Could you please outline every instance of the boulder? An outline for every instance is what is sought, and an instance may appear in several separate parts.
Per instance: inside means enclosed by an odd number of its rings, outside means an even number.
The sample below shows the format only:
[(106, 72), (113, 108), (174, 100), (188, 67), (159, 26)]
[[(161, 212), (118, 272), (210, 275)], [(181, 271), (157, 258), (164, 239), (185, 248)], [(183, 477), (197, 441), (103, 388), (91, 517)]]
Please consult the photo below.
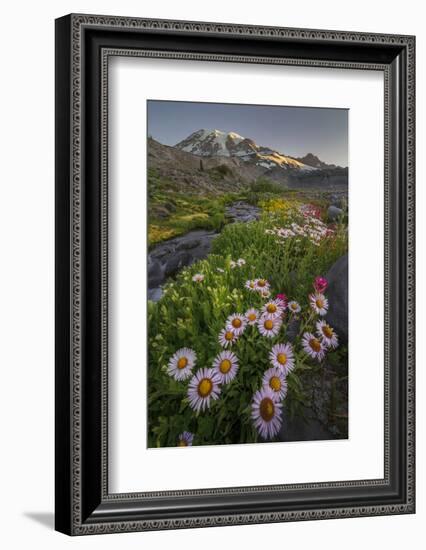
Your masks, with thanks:
[(337, 221), (338, 218), (343, 214), (343, 210), (333, 205), (330, 205), (327, 211), (328, 220), (332, 222)]
[(176, 252), (175, 254), (168, 258), (167, 262), (165, 266), (165, 276), (167, 277), (176, 274), (181, 268), (191, 264), (193, 260), (193, 258), (189, 253), (185, 252), (180, 253)]
[(161, 288), (159, 286), (158, 288), (148, 289), (148, 300), (155, 302), (157, 302), (161, 299), (163, 292)]
[(148, 262), (148, 287), (151, 288), (155, 287), (162, 283), (164, 279), (164, 270), (162, 266), (159, 261), (156, 260), (152, 261), (149, 257)]
[(337, 260), (330, 269), (326, 275), (328, 283), (328, 288), (326, 294), (329, 301), (329, 309), (325, 319), (335, 330), (341, 342), (346, 343), (348, 340), (348, 255), (346, 254)]

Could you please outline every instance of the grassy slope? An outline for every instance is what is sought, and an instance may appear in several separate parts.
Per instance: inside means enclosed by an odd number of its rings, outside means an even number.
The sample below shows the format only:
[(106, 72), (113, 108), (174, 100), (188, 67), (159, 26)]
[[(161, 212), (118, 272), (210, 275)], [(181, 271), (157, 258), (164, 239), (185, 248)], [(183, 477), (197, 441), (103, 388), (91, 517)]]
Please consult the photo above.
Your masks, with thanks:
[[(149, 219), (148, 232), (149, 244), (151, 245), (198, 228), (211, 229), (219, 231), (226, 222), (225, 217), (225, 206), (241, 197), (241, 193), (224, 193), (220, 195), (208, 194), (204, 192), (197, 194), (183, 190), (182, 187), (164, 177), (159, 177), (155, 170), (151, 169), (148, 175), (149, 203)], [(218, 176), (214, 172), (214, 177), (220, 177), (220, 172)]]

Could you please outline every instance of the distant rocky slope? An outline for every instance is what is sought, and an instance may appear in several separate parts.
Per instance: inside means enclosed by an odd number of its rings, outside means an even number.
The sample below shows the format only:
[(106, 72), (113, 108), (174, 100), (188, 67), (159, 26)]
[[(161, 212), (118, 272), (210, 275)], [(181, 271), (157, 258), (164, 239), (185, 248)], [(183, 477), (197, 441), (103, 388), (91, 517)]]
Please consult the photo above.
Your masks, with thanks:
[(161, 178), (165, 178), (172, 183), (176, 183), (181, 191), (194, 193), (207, 192), (211, 194), (218, 194), (229, 191), (237, 191), (264, 174), (264, 169), (246, 164), (237, 157), (201, 157), (181, 150), (177, 148), (164, 145), (149, 137), (148, 142), (148, 168)]

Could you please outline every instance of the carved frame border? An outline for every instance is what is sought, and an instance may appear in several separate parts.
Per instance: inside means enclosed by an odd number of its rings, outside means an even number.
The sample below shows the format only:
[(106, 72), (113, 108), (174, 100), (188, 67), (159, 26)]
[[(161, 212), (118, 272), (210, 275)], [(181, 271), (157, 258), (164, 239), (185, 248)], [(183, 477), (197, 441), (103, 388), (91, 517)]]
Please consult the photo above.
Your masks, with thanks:
[[(71, 515), (69, 532), (76, 535), (226, 525), (364, 516), (414, 512), (414, 320), (414, 214), (415, 94), (414, 89), (415, 67), (414, 55), (415, 37), (334, 31), (245, 26), (241, 25), (86, 15), (70, 15), (71, 44), (71, 65), (70, 70), (71, 92), (71, 129), (70, 220), (71, 252), (70, 262), (71, 278), (70, 368), (71, 410), (70, 438), (71, 466)], [(307, 510), (242, 514), (229, 514), (173, 519), (126, 521), (93, 521), (87, 524), (82, 516), (81, 495), (82, 486), (81, 473), (82, 445), (81, 421), (82, 339), (81, 323), (82, 315), (82, 187), (82, 158), (84, 154), (81, 143), (83, 108), (81, 101), (82, 43), (83, 29), (88, 28), (118, 28), (122, 30), (144, 30), (204, 33), (215, 35), (284, 38), (342, 43), (346, 42), (376, 45), (387, 44), (398, 45), (406, 49), (407, 61), (407, 181), (406, 194), (407, 216), (406, 262), (407, 268), (406, 325), (407, 403), (406, 419), (407, 425), (407, 494), (405, 504), (356, 507), (322, 508)], [(389, 183), (389, 148), (391, 137), (389, 67), (385, 64), (325, 61), (301, 59), (183, 53), (106, 48), (102, 52), (101, 149), (102, 271), (102, 449), (102, 498), (106, 501), (136, 500), (150, 496), (181, 496), (187, 494), (224, 494), (228, 492), (243, 494), (259, 491), (300, 490), (312, 487), (334, 487), (373, 486), (387, 483), (389, 472), (389, 441), (388, 420), (390, 407), (388, 370), (390, 348), (389, 344), (388, 317), (389, 283), (388, 279), (390, 250), (389, 226), (391, 219), (388, 191)], [(372, 480), (262, 487), (255, 487), (151, 493), (109, 494), (107, 468), (108, 364), (107, 342), (108, 290), (107, 264), (108, 260), (107, 220), (108, 169), (107, 131), (108, 115), (108, 58), (116, 55), (211, 61), (227, 61), (377, 70), (383, 71), (385, 78), (385, 340), (385, 474), (384, 480)]]

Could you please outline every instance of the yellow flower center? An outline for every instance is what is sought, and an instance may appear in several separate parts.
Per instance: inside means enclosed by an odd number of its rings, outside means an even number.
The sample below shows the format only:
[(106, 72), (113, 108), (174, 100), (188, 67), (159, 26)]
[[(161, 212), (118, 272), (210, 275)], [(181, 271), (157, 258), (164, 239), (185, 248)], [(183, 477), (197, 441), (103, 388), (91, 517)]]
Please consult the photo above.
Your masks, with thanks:
[(224, 374), (228, 373), (231, 368), (232, 364), (230, 360), (228, 359), (224, 359), (220, 364), (219, 368), (222, 374)]
[(250, 285), (249, 283), (250, 288), (254, 288), (255, 286), (255, 285), (254, 281), (250, 281)]
[(277, 360), (281, 365), (285, 365), (287, 361), (287, 355), (284, 353), (279, 353), (277, 356)]
[(256, 320), (256, 314), (254, 313), (250, 313), (248, 316), (248, 320), (251, 321), (251, 322)]
[(264, 328), (267, 330), (272, 330), (273, 326), (274, 326), (273, 321), (268, 319), (264, 323)]
[(312, 338), (309, 343), (310, 347), (317, 353), (320, 352), (321, 348), (321, 344), (319, 340), (315, 338)]
[(270, 398), (266, 397), (261, 401), (259, 409), (260, 414), (263, 420), (268, 422), (272, 420), (275, 411), (275, 407), (273, 402)]
[(178, 361), (177, 365), (178, 369), (182, 369), (186, 367), (188, 364), (188, 359), (185, 357), (181, 357)]
[(272, 376), (269, 382), (270, 387), (276, 392), (278, 392), (281, 388), (281, 381), (279, 377), (275, 376)]
[(227, 331), (224, 336), (226, 341), (232, 341), (234, 336), (232, 331)]
[(258, 279), (257, 285), (260, 287), (265, 287), (266, 285), (266, 281), (261, 279), (259, 281)]
[(316, 303), (316, 306), (321, 309), (322, 307), (323, 309), (324, 304), (323, 300), (319, 298), (318, 298), (315, 303)]
[(211, 379), (207, 378), (202, 378), (198, 385), (198, 394), (199, 396), (204, 398), (206, 397), (212, 392), (213, 386)]
[(268, 304), (266, 309), (267, 309), (268, 314), (269, 313), (275, 313), (277, 310), (277, 308), (275, 304)]
[(333, 329), (327, 325), (326, 324), (323, 328), (323, 332), (324, 334), (327, 338), (331, 338), (333, 335)]
[(189, 445), (187, 443), (186, 440), (182, 439), (180, 439), (178, 443), (179, 448), (180, 447), (185, 447)]
[(295, 304), (291, 304), (291, 308), (294, 310), (298, 309), (297, 308), (297, 305)]
[(241, 319), (237, 318), (235, 318), (234, 320), (233, 318), (232, 325), (233, 327), (238, 329), (239, 328), (242, 326), (242, 322)]

